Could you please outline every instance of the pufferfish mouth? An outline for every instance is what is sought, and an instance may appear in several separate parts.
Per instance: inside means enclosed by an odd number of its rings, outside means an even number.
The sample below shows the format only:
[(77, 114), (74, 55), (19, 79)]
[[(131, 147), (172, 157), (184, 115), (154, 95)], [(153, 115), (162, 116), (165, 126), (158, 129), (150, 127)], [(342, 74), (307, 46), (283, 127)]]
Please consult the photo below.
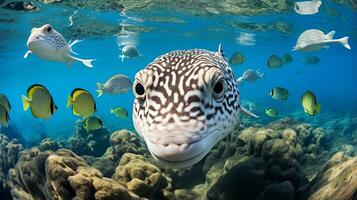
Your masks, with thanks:
[(183, 143), (184, 139), (176, 139), (180, 141), (180, 143), (174, 142), (176, 140), (172, 138), (168, 139), (173, 142), (167, 142), (168, 140), (161, 140), (166, 142), (160, 143), (154, 142), (149, 139), (146, 139), (146, 143), (150, 152), (154, 158), (165, 165), (177, 168), (181, 168), (189, 166), (194, 164), (201, 160), (210, 150), (217, 142), (217, 134), (220, 132), (212, 132), (202, 137), (194, 139), (186, 139), (187, 143)]
[(27, 44), (27, 45), (29, 49), (46, 50), (50, 48), (54, 48), (53, 47), (51, 43), (40, 36), (35, 36), (31, 38), (30, 38)]

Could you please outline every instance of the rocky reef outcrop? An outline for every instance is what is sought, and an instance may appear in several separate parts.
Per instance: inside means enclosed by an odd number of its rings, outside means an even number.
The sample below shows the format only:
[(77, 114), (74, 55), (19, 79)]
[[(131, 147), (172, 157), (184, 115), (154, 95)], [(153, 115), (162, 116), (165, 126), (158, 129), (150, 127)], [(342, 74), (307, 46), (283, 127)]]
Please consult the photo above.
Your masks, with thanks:
[(125, 187), (110, 179), (103, 177), (102, 173), (96, 169), (90, 166), (81, 158), (72, 152), (64, 149), (61, 149), (55, 152), (49, 151), (42, 152), (37, 148), (31, 148), (33, 149), (21, 153), (19, 160), (15, 167), (9, 171), (11, 190), (11, 192), (13, 199), (29, 200), (64, 199), (94, 199), (99, 200), (110, 199), (127, 200), (132, 199)]
[(188, 189), (178, 189), (175, 191), (179, 198), (183, 198), (187, 197), (195, 199), (234, 199), (238, 196), (242, 199), (258, 199), (256, 200), (270, 199), (272, 194), (277, 199), (296, 199), (300, 198), (309, 183), (309, 179), (318, 171), (320, 167), (319, 163), (323, 163), (324, 159), (328, 159), (329, 153), (326, 149), (328, 144), (328, 137), (322, 128), (315, 129), (311, 125), (297, 122), (289, 119), (284, 119), (272, 123), (262, 127), (249, 127), (235, 133), (225, 140), (218, 144), (205, 159), (202, 170), (206, 172), (205, 182)]
[(71, 136), (65, 144), (64, 142), (64, 147), (69, 149), (73, 151), (75, 153), (79, 155), (84, 155), (101, 156), (106, 150), (109, 146), (109, 141), (110, 135), (109, 130), (103, 127), (103, 128), (94, 131), (88, 132), (83, 128), (83, 121), (79, 120), (77, 122), (76, 129), (72, 137)]
[(122, 156), (118, 166), (113, 177), (113, 179), (126, 186), (131, 193), (133, 193), (139, 197), (144, 197), (150, 199), (170, 199), (173, 197), (173, 193), (170, 191), (172, 188), (170, 184), (168, 179), (162, 174), (160, 169), (156, 166), (150, 163), (144, 156), (130, 153), (127, 153)]
[(14, 167), (18, 159), (18, 154), (23, 148), (21, 144), (15, 139), (9, 140), (9, 138), (3, 134), (0, 134), (0, 198), (6, 200), (11, 199), (10, 192), (10, 188), (8, 184), (8, 179), (7, 175), (10, 168)]
[(357, 199), (357, 157), (352, 158), (348, 156), (343, 152), (338, 152), (328, 161), (323, 169), (316, 176), (311, 182), (309, 186), (308, 191), (305, 195), (307, 200), (336, 200), (334, 199), (343, 200), (353, 200)]
[[(5, 170), (0, 171), (0, 180), (5, 184), (0, 191), (15, 199), (126, 199), (130, 200), (153, 199), (163, 200), (186, 199), (219, 200), (223, 199), (262, 200), (328, 200), (333, 199), (352, 200), (356, 199), (357, 191), (356, 169), (357, 161), (354, 152), (353, 140), (355, 131), (353, 120), (348, 123), (351, 127), (347, 130), (352, 132), (351, 141), (338, 140), (339, 134), (331, 134), (331, 130), (288, 119), (281, 119), (266, 125), (256, 125), (245, 128), (241, 127), (225, 139), (218, 143), (204, 159), (195, 165), (185, 169), (173, 169), (158, 165), (151, 157), (144, 144), (136, 134), (126, 129), (113, 132), (108, 139), (108, 144), (102, 155), (90, 155), (91, 151), (86, 148), (81, 150), (85, 153), (81, 156), (69, 150), (60, 148), (64, 145), (46, 137), (37, 147), (19, 152), (22, 148), (15, 141), (11, 142), (5, 137), (2, 141), (0, 151), (5, 152), (15, 152), (10, 155), (20, 155), (18, 159), (7, 160), (8, 165)], [(76, 137), (82, 137), (83, 141), (88, 140), (88, 134), (78, 131)], [(10, 151), (3, 146), (16, 146), (16, 150)]]
[(114, 173), (117, 165), (118, 165), (121, 158), (125, 153), (129, 153), (145, 155), (148, 157), (149, 153), (146, 148), (144, 144), (139, 137), (132, 132), (126, 129), (121, 129), (123, 130), (116, 131), (111, 134), (109, 141), (110, 146), (101, 157), (90, 157), (86, 156), (85, 158), (88, 163), (92, 166), (98, 169), (107, 177), (111, 177)]

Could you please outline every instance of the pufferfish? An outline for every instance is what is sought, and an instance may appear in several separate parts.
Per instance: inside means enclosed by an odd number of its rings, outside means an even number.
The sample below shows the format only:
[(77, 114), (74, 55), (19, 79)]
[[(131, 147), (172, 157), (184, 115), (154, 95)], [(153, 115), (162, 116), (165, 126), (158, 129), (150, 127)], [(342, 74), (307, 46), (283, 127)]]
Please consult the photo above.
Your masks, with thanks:
[(62, 34), (55, 30), (50, 24), (46, 24), (41, 27), (37, 28), (33, 28), (29, 37), (27, 43), (28, 50), (24, 56), (24, 59), (28, 57), (30, 53), (32, 53), (45, 60), (60, 62), (65, 62), (69, 67), (75, 61), (81, 62), (86, 66), (91, 68), (93, 67), (92, 62), (95, 59), (83, 59), (72, 56), (71, 53), (75, 53), (72, 49), (73, 45), (79, 42), (78, 40), (73, 41), (72, 43), (68, 44), (62, 35)]
[(133, 120), (135, 129), (145, 142), (152, 156), (163, 165), (174, 168), (182, 168), (190, 166), (198, 162), (221, 140), (233, 131), (239, 123), (239, 116), (241, 112), (247, 115), (258, 117), (240, 105), (240, 94), (232, 70), (224, 57), (223, 51), (220, 46), (217, 52), (200, 49), (172, 51), (157, 58), (145, 68), (137, 73), (134, 81), (133, 88), (135, 98), (133, 105)]

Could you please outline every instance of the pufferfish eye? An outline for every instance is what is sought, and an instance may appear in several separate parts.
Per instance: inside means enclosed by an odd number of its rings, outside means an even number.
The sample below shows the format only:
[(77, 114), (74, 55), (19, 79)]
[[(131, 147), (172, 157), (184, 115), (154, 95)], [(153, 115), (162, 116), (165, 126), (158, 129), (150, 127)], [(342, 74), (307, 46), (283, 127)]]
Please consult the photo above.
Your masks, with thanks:
[(48, 24), (45, 28), (46, 31), (48, 32), (52, 31), (52, 27), (49, 25)]
[(217, 101), (221, 101), (223, 98), (225, 91), (225, 83), (224, 79), (220, 79), (214, 83), (212, 92), (213, 98)]
[(140, 82), (137, 82), (134, 87), (134, 92), (137, 97), (141, 97), (145, 94), (145, 90), (143, 86)]

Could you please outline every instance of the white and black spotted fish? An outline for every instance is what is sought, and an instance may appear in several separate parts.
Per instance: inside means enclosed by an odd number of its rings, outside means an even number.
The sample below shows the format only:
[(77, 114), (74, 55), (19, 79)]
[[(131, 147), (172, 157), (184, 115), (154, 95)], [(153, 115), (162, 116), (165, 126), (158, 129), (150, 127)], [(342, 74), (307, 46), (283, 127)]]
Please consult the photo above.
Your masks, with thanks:
[(104, 84), (98, 83), (97, 84), (98, 89), (96, 90), (98, 94), (98, 98), (99, 97), (104, 93), (116, 94), (125, 93), (132, 89), (133, 84), (131, 80), (125, 75), (121, 74), (117, 74), (109, 79)]
[(60, 62), (64, 62), (70, 66), (75, 61), (82, 62), (85, 66), (89, 67), (93, 67), (91, 62), (95, 59), (83, 59), (72, 56), (71, 53), (75, 53), (72, 50), (73, 45), (79, 42), (78, 40), (73, 41), (72, 43), (68, 44), (62, 35), (54, 29), (52, 27), (49, 23), (39, 28), (33, 28), (27, 42), (27, 46), (29, 50), (24, 56), (26, 59), (30, 53), (32, 53), (43, 59), (53, 61)]
[(232, 132), (239, 122), (239, 115), (240, 111), (251, 115), (256, 116), (247, 112), (240, 104), (240, 96), (233, 73), (223, 55), (223, 51), (219, 48), (218, 52), (213, 52), (199, 49), (182, 51), (174, 51), (161, 56), (157, 58), (145, 68), (137, 73), (133, 87), (135, 98), (133, 108), (133, 120), (135, 128), (139, 134), (147, 144), (149, 150), (154, 158), (165, 165), (176, 168), (186, 167), (194, 164), (201, 160), (210, 150), (213, 146)]

